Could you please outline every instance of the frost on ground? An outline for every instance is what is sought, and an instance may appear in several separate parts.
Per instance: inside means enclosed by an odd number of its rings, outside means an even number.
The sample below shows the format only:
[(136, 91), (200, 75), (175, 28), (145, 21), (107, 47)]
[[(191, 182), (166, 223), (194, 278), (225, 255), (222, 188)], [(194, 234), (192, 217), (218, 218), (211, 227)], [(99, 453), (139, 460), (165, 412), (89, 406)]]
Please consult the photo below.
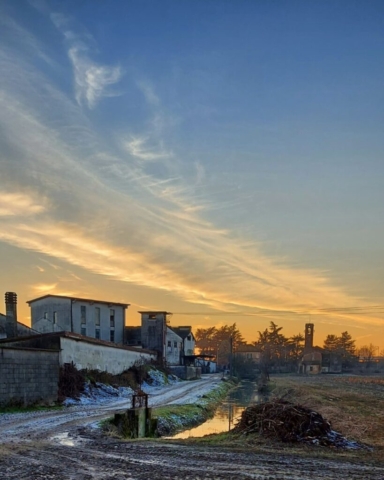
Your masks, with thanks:
[(101, 404), (106, 403), (110, 401), (114, 398), (128, 398), (132, 395), (133, 391), (130, 387), (115, 387), (97, 382), (94, 384), (87, 382), (84, 388), (84, 392), (80, 395), (78, 399), (70, 398), (66, 398), (63, 403), (64, 406), (81, 405), (90, 405)]
[[(91, 382), (87, 381), (84, 387), (84, 392), (77, 398), (66, 398), (63, 402), (63, 406), (82, 405), (94, 405), (107, 403), (114, 399), (122, 398), (129, 398), (135, 391), (129, 387), (115, 387), (98, 382)], [(156, 369), (152, 369), (148, 372), (149, 380), (141, 385), (142, 390), (149, 394), (153, 392), (156, 389), (177, 383), (181, 380), (174, 375), (168, 375)]]

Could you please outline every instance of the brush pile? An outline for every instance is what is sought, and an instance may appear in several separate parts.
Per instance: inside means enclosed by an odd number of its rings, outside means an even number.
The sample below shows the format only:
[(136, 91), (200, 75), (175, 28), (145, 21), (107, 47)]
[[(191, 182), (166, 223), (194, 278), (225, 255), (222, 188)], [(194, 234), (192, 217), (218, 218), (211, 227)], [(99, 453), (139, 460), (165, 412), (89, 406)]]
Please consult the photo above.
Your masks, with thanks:
[(248, 434), (257, 433), (267, 437), (285, 442), (301, 442), (318, 445), (339, 447), (346, 448), (360, 448), (356, 442), (351, 442), (341, 435), (331, 429), (331, 424), (318, 413), (310, 409), (300, 405), (296, 405), (284, 400), (278, 400), (255, 405), (248, 407), (242, 414), (241, 418), (233, 431), (235, 433)]
[(65, 363), (63, 367), (60, 368), (59, 382), (58, 387), (58, 397), (60, 404), (68, 397), (75, 398), (77, 399), (84, 392), (85, 376), (81, 371), (77, 370), (73, 363)]

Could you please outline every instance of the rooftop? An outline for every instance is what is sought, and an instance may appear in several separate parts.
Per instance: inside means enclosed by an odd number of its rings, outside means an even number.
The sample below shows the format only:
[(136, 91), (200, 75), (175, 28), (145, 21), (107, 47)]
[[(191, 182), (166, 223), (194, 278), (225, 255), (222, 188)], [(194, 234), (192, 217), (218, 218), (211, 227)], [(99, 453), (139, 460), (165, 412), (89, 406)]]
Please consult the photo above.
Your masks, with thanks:
[(26, 303), (30, 304), (43, 299), (48, 298), (62, 298), (69, 299), (73, 301), (80, 302), (99, 303), (103, 304), (112, 305), (123, 306), (121, 307), (127, 308), (130, 304), (126, 303), (122, 303), (111, 301), (100, 300), (94, 299), (89, 299), (77, 297), (60, 295), (48, 294), (28, 301)]

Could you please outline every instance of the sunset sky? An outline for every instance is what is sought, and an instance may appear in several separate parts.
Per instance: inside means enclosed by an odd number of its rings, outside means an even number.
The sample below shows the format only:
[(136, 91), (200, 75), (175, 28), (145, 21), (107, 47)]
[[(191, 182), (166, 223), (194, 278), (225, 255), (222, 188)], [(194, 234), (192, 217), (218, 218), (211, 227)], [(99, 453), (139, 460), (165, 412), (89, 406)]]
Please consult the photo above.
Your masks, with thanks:
[(359, 345), (372, 343), (384, 349), (384, 5), (382, 1), (132, 0), (1, 0), (0, 11), (0, 291), (18, 292), (20, 321), (30, 324), (27, 300), (51, 293), (130, 303), (128, 323), (138, 325), (140, 309), (173, 311), (172, 325), (208, 326), (235, 322), (250, 342), (272, 321), (283, 327), (286, 336), (302, 332), (306, 322), (315, 323), (315, 343), (321, 345), (326, 334), (351, 333)]

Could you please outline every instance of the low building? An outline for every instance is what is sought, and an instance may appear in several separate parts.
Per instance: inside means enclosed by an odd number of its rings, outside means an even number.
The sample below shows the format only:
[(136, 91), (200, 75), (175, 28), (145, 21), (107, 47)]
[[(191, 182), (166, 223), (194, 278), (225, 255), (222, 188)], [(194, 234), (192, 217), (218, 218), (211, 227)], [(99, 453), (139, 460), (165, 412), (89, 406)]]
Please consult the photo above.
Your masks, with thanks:
[(180, 365), (193, 365), (194, 361), (195, 345), (196, 341), (192, 331), (192, 326), (180, 326), (178, 327), (171, 327), (172, 330), (182, 339), (182, 343), (180, 355)]
[(124, 340), (125, 314), (129, 304), (110, 301), (99, 300), (57, 295), (46, 295), (27, 302), (31, 309), (32, 330), (42, 333), (50, 333), (64, 331), (76, 333), (81, 335), (119, 344), (123, 344)]
[(22, 348), (30, 350), (43, 351), (55, 351), (59, 352), (59, 365), (63, 366), (67, 363), (74, 363), (77, 369), (81, 370), (84, 369), (104, 371), (115, 375), (119, 374), (133, 366), (137, 361), (149, 362), (158, 358), (156, 352), (146, 350), (120, 346), (115, 343), (82, 336), (72, 332), (55, 332), (11, 339), (0, 340), (0, 348)]
[(247, 360), (253, 361), (254, 363), (259, 364), (261, 359), (261, 353), (260, 348), (253, 345), (247, 344), (243, 344), (245, 345), (239, 345), (236, 350), (236, 355), (241, 357)]

